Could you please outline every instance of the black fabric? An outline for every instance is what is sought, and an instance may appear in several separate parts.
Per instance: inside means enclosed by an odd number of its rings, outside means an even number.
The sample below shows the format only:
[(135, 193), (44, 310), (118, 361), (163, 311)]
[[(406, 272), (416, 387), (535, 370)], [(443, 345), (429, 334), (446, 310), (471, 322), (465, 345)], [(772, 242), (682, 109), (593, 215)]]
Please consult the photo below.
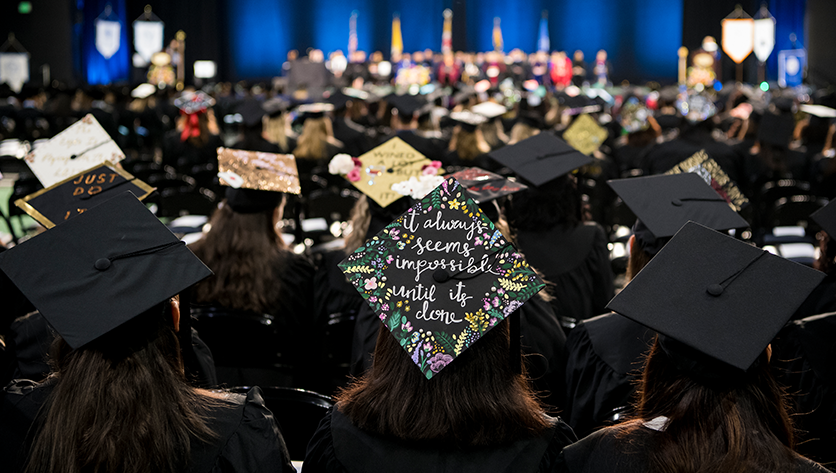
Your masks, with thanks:
[(282, 152), (281, 148), (276, 144), (271, 143), (259, 135), (254, 135), (251, 132), (228, 148), (234, 149), (270, 153), (281, 154)]
[[(250, 389), (246, 396), (238, 394), (228, 394), (224, 401), (225, 407), (211, 411), (207, 417), (209, 426), (218, 434), (218, 438), (208, 444), (193, 439), (190, 471), (196, 473), (209, 472), (213, 473), (246, 472), (293, 472), (282, 435), (272, 413), (265, 407), (260, 388)], [(12, 473), (22, 471), (29, 445), (37, 428), (36, 415), (54, 387), (51, 383), (38, 384), (28, 380), (16, 380), (5, 388), (4, 397), (0, 406), (0, 458), (4, 459), (4, 472)]]
[(163, 164), (172, 166), (179, 171), (183, 172), (187, 172), (192, 166), (200, 164), (214, 164), (217, 170), (217, 148), (224, 146), (222, 140), (219, 136), (210, 134), (205, 145), (199, 148), (194, 146), (189, 140), (181, 141), (181, 132), (177, 130), (172, 130), (164, 136), (162, 149), (163, 153), (162, 159)]
[(726, 173), (733, 182), (739, 182), (743, 175), (743, 158), (728, 145), (714, 141), (710, 133), (694, 131), (677, 139), (654, 146), (646, 155), (642, 167), (645, 175), (663, 174), (681, 162), (703, 149)]
[(567, 388), (565, 408), (567, 422), (581, 437), (602, 426), (605, 420), (617, 409), (630, 406), (633, 400), (634, 384), (640, 377), (644, 355), (652, 344), (655, 333), (641, 325), (615, 313), (609, 313), (581, 322), (569, 333), (566, 344), (567, 358), (565, 384)]
[(397, 472), (546, 472), (551, 471), (559, 449), (575, 440), (574, 434), (566, 424), (557, 419), (554, 426), (539, 437), (519, 440), (507, 445), (461, 449), (436, 443), (418, 444), (367, 433), (354, 426), (349, 419), (336, 409), (332, 409), (322, 421), (317, 431), (309, 443), (303, 469), (305, 473), (329, 472), (328, 473)]
[[(650, 471), (646, 453), (657, 447), (656, 431), (642, 427), (635, 431), (628, 438), (618, 438), (616, 428), (609, 428), (600, 430), (563, 449), (554, 471), (560, 473), (644, 473)], [(806, 473), (827, 472), (825, 468), (805, 458), (797, 457), (790, 472)]]
[(586, 319), (605, 312), (605, 307), (614, 294), (613, 276), (609, 258), (606, 235), (598, 224), (571, 226), (559, 225), (542, 232), (519, 231), (517, 235), (517, 243), (529, 264), (541, 272), (548, 283), (547, 290), (554, 298), (551, 302), (557, 316), (579, 319)]
[(398, 137), (412, 147), (426, 158), (432, 160), (438, 160), (444, 162), (444, 157), (446, 152), (446, 148), (443, 141), (436, 139), (419, 136), (414, 130), (400, 130), (393, 134), (385, 136), (380, 142), (380, 144), (387, 142), (393, 138)]
[(362, 297), (357, 291), (347, 280), (343, 272), (336, 265), (345, 258), (346, 254), (342, 249), (322, 253), (321, 259), (314, 275), (314, 296), (313, 300), (314, 310), (318, 325), (327, 322), (329, 314), (357, 312), (361, 306), (366, 306)]
[(829, 274), (825, 278), (809, 295), (792, 317), (794, 320), (801, 319), (815, 315), (832, 312), (836, 312), (836, 272)]

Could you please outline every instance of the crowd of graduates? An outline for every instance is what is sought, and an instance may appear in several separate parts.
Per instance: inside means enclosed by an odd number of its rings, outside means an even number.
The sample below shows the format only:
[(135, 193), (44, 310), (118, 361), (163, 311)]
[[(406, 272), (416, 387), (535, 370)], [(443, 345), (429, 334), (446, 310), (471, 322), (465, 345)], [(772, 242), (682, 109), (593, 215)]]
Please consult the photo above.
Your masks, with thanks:
[[(338, 403), (313, 436), (305, 459), (306, 471), (388, 471), (403, 463), (430, 470), (501, 471), (757, 471), (763, 467), (816, 472), (822, 467), (790, 452), (795, 451), (827, 466), (836, 460), (836, 402), (831, 335), (836, 327), (836, 245), (830, 245), (836, 189), (836, 91), (824, 88), (763, 89), (739, 83), (697, 90), (676, 86), (614, 84), (604, 50), (588, 65), (580, 53), (452, 53), (414, 52), (383, 61), (380, 53), (324, 56), (314, 49), (302, 58), (291, 51), (280, 75), (269, 81), (207, 84), (182, 90), (155, 84), (70, 87), (55, 81), (47, 88), (28, 83), (17, 93), (0, 84), (0, 173), (13, 182), (4, 241), (10, 255), (43, 237), (13, 202), (42, 188), (23, 157), (81, 118), (91, 114), (127, 156), (119, 166), (158, 190), (144, 201), (199, 260), (215, 274), (190, 278), (191, 320), (179, 334), (185, 373), (196, 391), (176, 398), (195, 403), (176, 432), (212, 443), (238, 437), (241, 447), (203, 448), (192, 440), (192, 454), (156, 448), (150, 451), (219, 471), (271, 471), (290, 467), (284, 445), (295, 434), (273, 426), (257, 392), (230, 401), (211, 390), (230, 386), (294, 387), (336, 396)], [(477, 201), (481, 209), (545, 282), (545, 288), (518, 309), (519, 327), (502, 321), (448, 368), (427, 381), (381, 323), (383, 319), (337, 265), (424, 197), (416, 195), (385, 202), (355, 184), (350, 172), (374, 173), (364, 159), (391, 140), (401, 140), (428, 161), (429, 174), (449, 175), (478, 168), (493, 180), (528, 187)], [(12, 264), (0, 267), (23, 294), (6, 283), (0, 332), (6, 403), (0, 414), (0, 440), (10, 441), (17, 468), (28, 461), (31, 424), (9, 416), (33, 401), (27, 378), (66, 394), (70, 381), (56, 382), (56, 374), (87, 362), (104, 376), (109, 369), (63, 350), (46, 357), (55, 330), (75, 349), (57, 322), (30, 312), (55, 295), (26, 293)], [(710, 255), (745, 252), (701, 227), (673, 237), (689, 219), (798, 265), (764, 268), (748, 286), (753, 292), (723, 306), (744, 315), (740, 327), (776, 326), (755, 341), (752, 357), (744, 362), (714, 347), (720, 338), (700, 314), (719, 310), (686, 294), (694, 272), (726, 276), (716, 297), (753, 264), (731, 259), (701, 268)], [(221, 148), (294, 155), (301, 191), (283, 193), (237, 189), (218, 177)], [(687, 318), (677, 321), (696, 341), (657, 321), (659, 306), (641, 304), (660, 295), (628, 292), (634, 279), (636, 292), (667, 285)], [(140, 364), (172, 351), (164, 341), (171, 319), (183, 326), (165, 296), (149, 301), (166, 319), (144, 343), (153, 348)], [(445, 423), (405, 412), (408, 401), (428, 411), (455, 394), (476, 411), (448, 409)], [(195, 411), (221, 412), (223, 402), (233, 403), (253, 429), (248, 438), (227, 419), (211, 425)], [(33, 451), (50, 457), (29, 463), (31, 471), (50, 471), (61, 458), (39, 433)], [(499, 368), (487, 378), (479, 363), (495, 363), (517, 347), (523, 352), (522, 370)], [(759, 288), (790, 288), (769, 307), (757, 301)], [(701, 259), (665, 260), (652, 267), (655, 256), (691, 251)], [(636, 448), (662, 454), (619, 457), (624, 439)], [(662, 402), (678, 389), (694, 394), (694, 401)], [(69, 221), (47, 231), (80, 238)], [(276, 435), (276, 457), (249, 455), (248, 449), (268, 450)], [(58, 415), (51, 410), (44, 431), (55, 438)], [(177, 471), (183, 464), (151, 463), (154, 470)], [(674, 383), (665, 362), (687, 374)], [(555, 162), (533, 171), (529, 164), (556, 156)], [(716, 401), (724, 406), (719, 413), (700, 411)], [(689, 207), (719, 201), (723, 210)], [(93, 345), (110, 359), (115, 346)], [(490, 391), (484, 403), (476, 402), (478, 389)], [(635, 279), (647, 265), (651, 276)], [(630, 315), (643, 310), (651, 321)], [(113, 436), (127, 434), (108, 424)], [(159, 399), (142, 408), (161, 408)], [(759, 330), (746, 328), (740, 340)], [(439, 284), (452, 277), (432, 275)]]

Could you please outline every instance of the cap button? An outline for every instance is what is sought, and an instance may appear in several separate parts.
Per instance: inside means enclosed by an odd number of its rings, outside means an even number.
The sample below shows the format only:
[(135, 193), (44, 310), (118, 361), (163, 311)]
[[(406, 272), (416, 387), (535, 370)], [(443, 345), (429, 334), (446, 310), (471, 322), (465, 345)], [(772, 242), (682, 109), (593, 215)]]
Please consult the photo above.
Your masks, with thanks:
[(450, 276), (448, 272), (444, 269), (437, 269), (433, 274), (433, 278), (435, 282), (439, 283), (443, 283), (449, 280)]
[(679, 199), (674, 199), (671, 201), (672, 205), (679, 207), (677, 206), (682, 206), (682, 201)]
[(712, 284), (707, 287), (706, 292), (711, 295), (714, 296), (718, 296), (722, 294), (724, 290), (724, 288), (719, 284)]
[(108, 269), (111, 265), (111, 261), (107, 258), (101, 258), (97, 260), (96, 260), (94, 264), (94, 267), (98, 270), (103, 271)]

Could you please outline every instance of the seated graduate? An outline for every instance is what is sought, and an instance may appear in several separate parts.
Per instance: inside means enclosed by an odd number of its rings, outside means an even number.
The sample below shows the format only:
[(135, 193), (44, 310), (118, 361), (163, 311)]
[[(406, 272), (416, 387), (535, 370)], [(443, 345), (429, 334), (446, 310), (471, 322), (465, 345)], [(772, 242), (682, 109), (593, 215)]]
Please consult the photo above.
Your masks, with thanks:
[(491, 153), (491, 157), (515, 171), (530, 188), (510, 197), (503, 211), (518, 244), (532, 266), (542, 273), (549, 284), (547, 290), (552, 298), (551, 303), (557, 316), (566, 321), (587, 319), (603, 312), (606, 304), (614, 294), (613, 276), (610, 264), (605, 233), (598, 224), (583, 222), (581, 197), (573, 177), (567, 174), (593, 160), (550, 133), (541, 133), (516, 144)]
[(825, 273), (826, 278), (810, 295), (794, 315), (794, 320), (828, 312), (836, 312), (836, 241), (834, 237), (836, 233), (836, 200), (831, 200), (826, 206), (811, 214), (811, 219), (823, 229), (816, 235), (819, 242), (819, 256), (814, 262), (813, 267)]
[(177, 128), (166, 134), (163, 141), (163, 164), (172, 166), (180, 172), (189, 173), (192, 166), (204, 164), (216, 164), (216, 149), (223, 145), (213, 111), (214, 100), (203, 92), (184, 92), (174, 103), (179, 108), (181, 116), (177, 123)]
[(287, 109), (290, 103), (278, 96), (267, 100), (261, 105), (266, 113), (263, 126), (264, 132), (264, 138), (271, 143), (276, 144), (280, 149), (280, 153), (290, 153), (296, 146), (296, 135), (292, 133), (288, 122)]
[(528, 385), (520, 357), (516, 310), (545, 286), (524, 259), (483, 214), (454, 179), (448, 178), (339, 265), (384, 325), (379, 330), (373, 368), (338, 396), (338, 403), (323, 420), (309, 444), (303, 468), (305, 472), (450, 471), (470, 472), (501, 471), (550, 471), (558, 450), (576, 438), (563, 421), (547, 416)]
[(263, 123), (267, 113), (257, 99), (253, 98), (246, 98), (236, 109), (236, 113), (241, 115), (240, 134), (239, 139), (230, 148), (237, 149), (270, 153), (281, 153), (281, 148), (276, 144), (269, 142), (264, 136), (264, 127)]
[[(633, 400), (643, 358), (652, 344), (655, 333), (638, 323), (615, 313), (608, 313), (584, 321), (576, 326), (567, 336), (566, 401), (567, 421), (579, 435), (586, 435), (612, 421), (627, 414)], [(610, 185), (639, 218), (635, 223), (629, 242), (629, 257), (626, 276), (629, 283), (687, 221), (693, 221), (721, 231), (748, 227), (748, 223), (733, 210), (700, 176), (690, 173), (654, 176), (608, 181)]]
[(468, 111), (452, 112), (449, 117), (456, 124), (449, 145), (449, 151), (442, 161), (446, 166), (457, 167), (470, 167), (474, 166), (491, 171), (497, 170), (496, 163), (487, 155), (492, 149), (485, 140), (479, 127), (488, 121), (484, 116)]
[(226, 187), (226, 198), (212, 216), (209, 222), (210, 228), (200, 240), (190, 245), (192, 250), (215, 274), (195, 286), (193, 294), (195, 304), (280, 317), (287, 327), (298, 334), (292, 338), (297, 345), (285, 350), (299, 360), (312, 360), (303, 354), (313, 348), (307, 348), (313, 324), (313, 267), (304, 256), (296, 254), (289, 249), (281, 237), (280, 230), (286, 193), (299, 194), (300, 186), (292, 156), (221, 149), (219, 156), (221, 184), (238, 187)]
[(432, 104), (427, 102), (422, 96), (406, 95), (392, 95), (385, 100), (391, 105), (389, 120), (391, 134), (382, 137), (381, 143), (388, 141), (396, 136), (414, 148), (420, 153), (431, 160), (443, 160), (445, 154), (446, 143), (438, 136), (434, 137), (420, 129), (422, 124), (431, 119)]
[(0, 410), (0, 454), (4, 460), (4, 471), (17, 472), (86, 471), (163, 472), (294, 471), (277, 425), (256, 387), (244, 395), (208, 391), (194, 388), (185, 380), (178, 336), (180, 317), (178, 304), (169, 299), (212, 273), (128, 191), (22, 244), (0, 256), (0, 268), (34, 304), (59, 335), (53, 347), (53, 373), (42, 383), (19, 379), (6, 387)]
[(770, 342), (807, 295), (824, 278), (822, 273), (776, 256), (698, 224), (689, 221), (648, 264), (609, 304), (609, 308), (659, 333), (645, 363), (634, 418), (596, 432), (563, 450), (561, 472), (733, 471), (746, 472), (826, 471), (822, 466), (794, 452), (793, 424), (786, 408), (786, 395), (774, 378)]

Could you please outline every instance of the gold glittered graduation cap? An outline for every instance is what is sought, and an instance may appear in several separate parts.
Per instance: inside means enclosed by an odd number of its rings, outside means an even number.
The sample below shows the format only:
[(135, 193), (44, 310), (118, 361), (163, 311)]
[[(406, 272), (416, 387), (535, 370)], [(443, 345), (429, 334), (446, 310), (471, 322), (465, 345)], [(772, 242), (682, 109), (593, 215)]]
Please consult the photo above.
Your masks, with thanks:
[[(395, 137), (357, 158), (352, 158), (345, 155), (337, 155), (329, 165), (329, 171), (333, 174), (340, 174), (345, 176), (355, 187), (382, 207), (386, 207), (404, 196), (392, 189), (392, 185), (406, 181), (411, 177), (418, 177), (426, 173), (425, 170), (431, 167), (435, 164), (398, 137)], [(432, 172), (442, 174), (443, 170), (433, 167)]]
[(298, 194), (301, 189), (294, 155), (289, 155), (230, 149), (221, 147), (217, 149), (218, 155), (219, 171), (218, 175), (221, 184), (229, 187)]
[(719, 194), (739, 212), (749, 201), (737, 186), (714, 160), (709, 157), (705, 150), (701, 150), (678, 164), (664, 174), (695, 173), (701, 177)]
[(486, 333), (511, 314), (545, 286), (522, 256), (483, 213), (464, 188), (453, 178), (448, 178), (338, 265), (348, 279), (427, 378), (435, 376)]
[(87, 114), (83, 118), (56, 135), (46, 143), (40, 145), (26, 156), (25, 161), (44, 187), (49, 187), (81, 172), (108, 161), (112, 163), (120, 161), (125, 158), (124, 153), (91, 114)]
[(777, 256), (693, 222), (688, 222), (679, 231), (626, 287), (608, 304), (607, 308), (644, 325), (677, 343), (666, 345), (677, 350), (666, 350), (677, 366), (707, 378), (717, 378), (718, 370), (732, 375), (748, 370), (809, 294), (826, 277), (823, 273)]
[(130, 192), (124, 192), (70, 220), (30, 239), (0, 254), (0, 268), (73, 349), (77, 349), (107, 334), (131, 321), (213, 273)]
[(592, 117), (587, 114), (582, 114), (576, 118), (570, 126), (564, 131), (563, 138), (568, 144), (584, 154), (590, 155), (602, 145), (608, 136), (607, 130), (599, 125)]
[(16, 201), (15, 204), (36, 220), (47, 228), (51, 228), (96, 206), (128, 190), (141, 201), (152, 193), (155, 189), (107, 160), (102, 164), (94, 167)]

